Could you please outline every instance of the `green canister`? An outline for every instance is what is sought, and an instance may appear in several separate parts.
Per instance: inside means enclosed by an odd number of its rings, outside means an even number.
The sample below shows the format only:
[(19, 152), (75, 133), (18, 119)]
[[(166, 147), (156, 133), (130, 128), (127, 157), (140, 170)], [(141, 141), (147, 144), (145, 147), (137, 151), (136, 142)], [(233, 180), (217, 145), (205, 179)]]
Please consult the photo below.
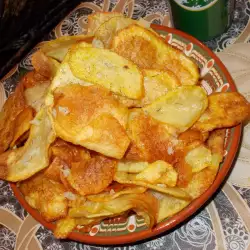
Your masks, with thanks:
[(235, 5), (235, 0), (169, 0), (169, 4), (170, 6), (169, 10), (171, 18), (172, 23), (175, 28), (183, 31), (193, 36), (202, 41), (206, 41), (218, 36), (227, 30), (231, 24), (233, 18), (233, 14)]

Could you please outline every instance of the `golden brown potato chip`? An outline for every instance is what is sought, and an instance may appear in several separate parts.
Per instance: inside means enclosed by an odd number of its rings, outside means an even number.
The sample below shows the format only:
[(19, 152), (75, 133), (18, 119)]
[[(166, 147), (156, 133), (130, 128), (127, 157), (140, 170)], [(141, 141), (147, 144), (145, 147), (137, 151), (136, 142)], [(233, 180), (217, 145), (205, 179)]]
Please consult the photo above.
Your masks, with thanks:
[(54, 122), (54, 127), (57, 135), (65, 140), (76, 144), (81, 145), (111, 157), (118, 158), (118, 159), (122, 158), (129, 144), (129, 139), (124, 129), (126, 126), (128, 110), (114, 99), (106, 89), (96, 86), (65, 85), (67, 86), (59, 88), (55, 95), (54, 106), (51, 111), (51, 117)]
[[(8, 151), (8, 156), (6, 161), (2, 163), (2, 168), (6, 168), (7, 175), (2, 177), (3, 179), (14, 182), (24, 180), (30, 177), (41, 170), (45, 168), (49, 165), (49, 148), (50, 144), (54, 141), (55, 135), (52, 129), (50, 120), (49, 120), (46, 109), (42, 109), (36, 116), (32, 125), (30, 131), (29, 137), (24, 146), (17, 149)], [(6, 156), (1, 155), (0, 158), (6, 158)]]
[(128, 60), (109, 50), (102, 49), (96, 48), (90, 48), (86, 47), (84, 48), (71, 49), (69, 53), (69, 65), (73, 75), (80, 79), (91, 83), (100, 85), (108, 89), (117, 94), (128, 97), (134, 99), (139, 99), (144, 95), (143, 86), (143, 76), (140, 70), (135, 64)]
[(131, 140), (131, 144), (126, 154), (125, 158), (129, 160), (152, 162), (159, 160), (162, 160), (171, 163), (174, 158), (174, 151), (172, 143), (171, 144), (172, 137), (169, 133), (168, 127), (161, 123), (160, 123), (149, 116), (138, 110), (132, 110), (129, 115), (129, 120), (128, 125), (127, 132)]
[(55, 76), (56, 72), (58, 69), (60, 65), (57, 61), (47, 56), (40, 50), (37, 50), (32, 56), (31, 62), (36, 72), (37, 72), (41, 75), (49, 79)]
[(118, 160), (117, 171), (131, 173), (139, 173), (145, 169), (149, 166), (149, 163), (147, 162), (140, 162), (134, 161), (120, 160), (119, 162)]
[(179, 212), (189, 204), (189, 201), (181, 199), (154, 191), (153, 190), (153, 195), (158, 199), (159, 203), (159, 209), (157, 219), (157, 223), (158, 223), (171, 216)]
[(185, 131), (193, 125), (200, 117), (207, 107), (208, 103), (206, 92), (201, 87), (197, 86), (182, 86), (178, 88), (168, 92), (165, 96), (162, 96), (149, 105), (143, 108), (144, 111), (155, 119), (159, 121), (173, 126), (181, 132)]
[(237, 125), (245, 120), (249, 118), (250, 112), (250, 104), (240, 93), (236, 92), (225, 92), (221, 93), (214, 93), (208, 96), (208, 102), (209, 104), (207, 109), (202, 115), (198, 121), (194, 124), (193, 128), (205, 132), (211, 131), (217, 128), (223, 128), (232, 127)]
[(119, 31), (112, 41), (112, 50), (124, 57), (131, 60), (141, 68), (144, 69), (154, 69), (163, 70), (167, 69), (175, 73), (179, 79), (182, 85), (192, 85), (196, 84), (199, 78), (199, 74), (197, 65), (189, 58), (187, 57), (181, 52), (173, 48), (169, 45), (158, 35), (153, 32), (138, 25), (133, 24)]
[(77, 224), (74, 218), (70, 218), (69, 217), (61, 219), (56, 222), (56, 227), (53, 233), (54, 233), (55, 238), (59, 239), (63, 239), (67, 238), (68, 235), (73, 231)]
[(60, 178), (61, 170), (62, 169), (63, 169), (65, 165), (65, 164), (59, 157), (55, 157), (51, 163), (50, 164), (48, 168), (44, 171), (44, 175), (45, 177), (54, 181), (61, 182), (61, 176)]
[(95, 195), (88, 195), (87, 198), (88, 199), (91, 201), (98, 202), (104, 202), (112, 200), (121, 196), (125, 194), (129, 194), (144, 193), (147, 189), (148, 188), (132, 185), (128, 185), (118, 184), (122, 186), (121, 190), (117, 191), (116, 192), (113, 188), (109, 191), (104, 191)]
[(14, 135), (15, 121), (18, 115), (25, 109), (26, 105), (24, 95), (24, 91), (23, 84), (18, 84), (14, 92), (9, 97), (6, 101), (1, 111), (0, 116), (1, 117), (0, 122), (0, 154), (4, 152), (5, 150), (9, 148), (11, 142), (12, 142)]
[(171, 195), (178, 198), (189, 200), (191, 198), (189, 194), (181, 189), (176, 187), (168, 187), (164, 184), (151, 184), (146, 182), (140, 181), (135, 180), (134, 175), (123, 172), (116, 172), (114, 178), (114, 180), (120, 183), (125, 184), (131, 184), (146, 187), (150, 189), (154, 190), (167, 194)]
[(79, 35), (75, 35), (77, 36), (63, 36), (53, 40), (45, 42), (40, 46), (40, 50), (47, 56), (55, 59), (59, 61), (60, 62), (62, 62), (69, 49), (71, 46), (80, 42), (82, 42), (91, 43), (93, 39), (93, 36)]
[(44, 219), (49, 222), (54, 221), (66, 217), (67, 214), (68, 204), (67, 200), (64, 195), (65, 189), (63, 185), (57, 182), (48, 179), (44, 177), (44, 175), (39, 173), (39, 174), (32, 177), (31, 178), (20, 183), (20, 189), (29, 205), (39, 211)]
[[(72, 217), (84, 217), (92, 219), (92, 218), (105, 217), (112, 217), (124, 213), (124, 212), (132, 209), (137, 213), (141, 215), (146, 217), (146, 222), (148, 222), (148, 226), (151, 227), (155, 224), (157, 215), (158, 207), (158, 202), (156, 198), (150, 193), (147, 192), (142, 194), (129, 194), (123, 195), (115, 199), (105, 202), (101, 202), (99, 206), (101, 209), (96, 212), (88, 211), (86, 210), (85, 206), (73, 208), (69, 209), (69, 215)], [(92, 207), (94, 207), (97, 202), (91, 202), (93, 203)]]
[(40, 74), (34, 70), (29, 72), (28, 72), (23, 76), (21, 80), (21, 84), (23, 84), (24, 88), (27, 89), (31, 88), (38, 85), (43, 84), (45, 82), (49, 82), (49, 78), (44, 76)]
[(13, 138), (12, 143), (11, 141), (10, 147), (14, 147), (17, 143), (23, 142), (19, 139), (28, 131), (29, 131), (33, 117), (33, 110), (31, 107), (27, 107), (16, 117), (15, 122), (15, 124)]
[(71, 169), (69, 176), (66, 177), (71, 186), (81, 195), (96, 194), (102, 192), (113, 180), (114, 175), (116, 166), (117, 165), (116, 161), (105, 157), (97, 155), (93, 157), (89, 160), (73, 163)]
[(201, 195), (210, 187), (214, 180), (217, 174), (218, 169), (218, 165), (217, 167), (208, 167), (199, 172), (195, 173), (192, 178), (190, 182), (188, 183), (187, 187), (182, 188), (182, 190), (186, 192), (194, 199), (200, 196)]

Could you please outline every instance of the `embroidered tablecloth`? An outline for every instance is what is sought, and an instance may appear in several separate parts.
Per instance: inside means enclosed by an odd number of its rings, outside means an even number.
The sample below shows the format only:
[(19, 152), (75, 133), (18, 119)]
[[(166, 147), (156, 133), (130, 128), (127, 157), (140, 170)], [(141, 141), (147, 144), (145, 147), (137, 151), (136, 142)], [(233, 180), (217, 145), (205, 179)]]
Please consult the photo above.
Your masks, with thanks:
[[(10, 250), (14, 249), (21, 250), (36, 250), (40, 249), (53, 250), (106, 250), (111, 249), (118, 250), (136, 250), (163, 249), (173, 250), (228, 249), (237, 250), (250, 249), (250, 123), (244, 127), (244, 133), (241, 148), (233, 170), (223, 188), (203, 210), (185, 224), (170, 233), (153, 240), (138, 244), (134, 244), (121, 247), (100, 247), (87, 245), (72, 241), (60, 241), (54, 238), (52, 233), (35, 221), (19, 204), (7, 182), (0, 181), (0, 250)], [(209, 47), (215, 51), (225, 64), (231, 73), (240, 92), (250, 101), (250, 43), (250, 4), (249, 0), (238, 0), (236, 4), (233, 24), (227, 31), (219, 37), (206, 43)], [(44, 40), (52, 39), (59, 36), (76, 34), (86, 32), (86, 25), (87, 15), (95, 11), (122, 11), (130, 17), (137, 19), (142, 17), (148, 21), (167, 26), (171, 25), (165, 0), (96, 0), (82, 3), (61, 22)], [(9, 94), (13, 91), (15, 84), (23, 69), (32, 69), (30, 59), (31, 51), (0, 83), (0, 109)]]

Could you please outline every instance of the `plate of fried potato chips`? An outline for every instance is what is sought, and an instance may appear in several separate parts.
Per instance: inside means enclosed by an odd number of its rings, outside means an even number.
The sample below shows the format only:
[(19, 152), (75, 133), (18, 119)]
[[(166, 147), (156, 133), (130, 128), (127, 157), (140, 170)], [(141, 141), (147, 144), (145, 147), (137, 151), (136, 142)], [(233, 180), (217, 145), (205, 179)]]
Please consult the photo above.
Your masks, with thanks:
[(33, 70), (25, 74), (18, 83), (15, 90), (6, 101), (0, 114), (0, 179), (9, 181), (17, 198), (23, 206), (35, 219), (54, 232), (54, 236), (59, 239), (68, 238), (88, 243), (103, 244), (119, 244), (133, 242), (151, 237), (171, 229), (195, 213), (215, 192), (220, 186), (230, 170), (239, 145), (242, 125), (250, 116), (250, 104), (236, 89), (232, 79), (225, 67), (214, 53), (194, 38), (177, 30), (157, 25), (150, 25), (142, 20), (133, 20), (115, 12), (109, 13), (98, 12), (88, 16), (88, 33), (83, 35), (65, 36), (39, 44), (31, 59)]

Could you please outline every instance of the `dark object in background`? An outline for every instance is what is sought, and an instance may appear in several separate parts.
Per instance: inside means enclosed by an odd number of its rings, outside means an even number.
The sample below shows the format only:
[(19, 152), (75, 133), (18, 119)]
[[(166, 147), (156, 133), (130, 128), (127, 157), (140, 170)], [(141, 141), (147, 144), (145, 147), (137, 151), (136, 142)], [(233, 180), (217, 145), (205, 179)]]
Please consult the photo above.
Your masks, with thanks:
[(0, 0), (0, 79), (37, 43), (51, 30), (72, 10), (83, 1), (75, 0), (4, 0)]

